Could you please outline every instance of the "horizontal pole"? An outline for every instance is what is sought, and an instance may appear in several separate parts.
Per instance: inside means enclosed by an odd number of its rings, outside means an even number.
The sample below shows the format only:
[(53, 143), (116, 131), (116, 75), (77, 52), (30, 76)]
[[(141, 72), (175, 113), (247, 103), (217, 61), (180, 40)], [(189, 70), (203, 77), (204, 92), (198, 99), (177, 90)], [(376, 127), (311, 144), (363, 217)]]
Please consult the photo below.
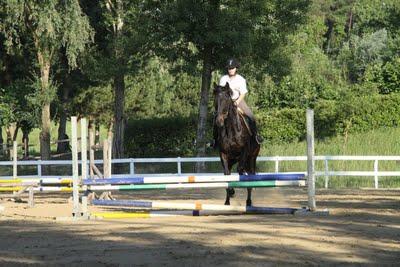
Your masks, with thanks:
[(264, 207), (244, 206), (224, 205), (195, 203), (179, 203), (163, 201), (149, 201), (127, 200), (92, 200), (92, 204), (98, 206), (103, 206), (132, 207), (143, 208), (166, 209), (196, 210), (233, 211), (246, 213), (269, 214), (292, 214), (299, 209), (289, 208), (278, 208)]
[(280, 181), (276, 180), (274, 181), (266, 181), (244, 182), (233, 182), (211, 183), (199, 183), (177, 184), (158, 184), (120, 185), (88, 185), (86, 189), (93, 191), (117, 191), (140, 190), (159, 190), (178, 189), (201, 188), (241, 188), (264, 187), (272, 187), (295, 186), (305, 186), (305, 180), (284, 181)]
[(68, 184), (72, 184), (72, 179), (64, 178), (51, 178), (31, 179), (23, 179), (17, 178), (19, 179), (0, 179), (0, 186), (1, 184), (16, 183), (37, 183), (42, 185), (45, 184), (61, 184), (65, 185)]
[(120, 219), (141, 218), (163, 217), (180, 216), (198, 216), (221, 215), (227, 215), (232, 214), (232, 212), (212, 211), (201, 211), (181, 210), (179, 211), (147, 211), (125, 212), (97, 212), (91, 213), (91, 217), (93, 217), (96, 219)]
[[(36, 187), (34, 185), (33, 190), (35, 192), (72, 192), (72, 187), (66, 187), (52, 186), (40, 187), (42, 186)], [(28, 185), (24, 186), (3, 187), (0, 187), (0, 192), (7, 192), (14, 191), (18, 191), (23, 189), (27, 192)], [(80, 192), (84, 191), (81, 187), (79, 190)]]
[[(318, 155), (320, 156), (315, 156), (315, 160), (349, 160), (366, 161), (379, 160), (396, 161), (400, 160), (400, 156), (355, 156), (339, 155), (335, 156), (323, 155)], [(129, 162), (138, 163), (177, 163), (179, 158), (127, 158), (125, 159), (113, 159), (111, 163), (131, 163)], [(73, 161), (69, 160), (22, 160), (18, 161), (18, 165), (71, 165)], [(280, 161), (306, 161), (308, 157), (304, 156), (279, 156), (269, 157), (261, 156), (257, 158), (257, 162), (268, 161), (276, 161), (277, 158)], [(187, 163), (204, 162), (219, 162), (221, 158), (217, 157), (194, 157), (190, 158), (180, 158), (179, 161)], [(13, 162), (11, 161), (0, 161), (0, 166), (12, 166)], [(95, 160), (94, 164), (101, 164), (104, 160)]]
[(281, 174), (277, 173), (275, 174), (268, 174), (246, 175), (219, 175), (197, 176), (152, 176), (146, 177), (142, 176), (122, 178), (96, 179), (85, 179), (83, 182), (84, 185), (93, 185), (110, 184), (114, 185), (119, 184), (149, 184), (172, 183), (191, 183), (214, 182), (219, 182), (242, 181), (259, 181), (282, 180), (305, 180), (305, 175), (301, 173), (299, 174)]
[(333, 176), (376, 176), (374, 175), (383, 176), (400, 176), (400, 171), (383, 171), (379, 172), (369, 171), (331, 171), (327, 172), (316, 172), (316, 176), (326, 176), (324, 175)]

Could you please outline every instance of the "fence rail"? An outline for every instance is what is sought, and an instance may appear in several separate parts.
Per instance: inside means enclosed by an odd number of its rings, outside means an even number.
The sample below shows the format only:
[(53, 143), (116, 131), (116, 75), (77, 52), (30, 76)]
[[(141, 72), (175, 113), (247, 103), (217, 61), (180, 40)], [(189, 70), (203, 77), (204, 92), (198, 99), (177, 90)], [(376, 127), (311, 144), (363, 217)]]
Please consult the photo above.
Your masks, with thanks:
[[(329, 177), (336, 176), (351, 176), (374, 177), (374, 184), (375, 188), (379, 188), (379, 177), (392, 176), (400, 176), (400, 171), (379, 171), (379, 161), (400, 161), (400, 156), (315, 156), (316, 162), (321, 161), (325, 162), (323, 170), (317, 171), (316, 170), (315, 175), (324, 177), (324, 185), (327, 189), (329, 185)], [(218, 162), (221, 160), (217, 157), (192, 157), (184, 158), (179, 157), (175, 158), (137, 158), (115, 159), (112, 160), (112, 164), (129, 164), (129, 173), (114, 175), (115, 177), (135, 174), (135, 163), (176, 163), (176, 174), (181, 175), (188, 175), (193, 173), (182, 173), (182, 163), (211, 162)], [(29, 175), (17, 176), (20, 178), (60, 177), (71, 177), (71, 175), (51, 176), (42, 176), (42, 166), (61, 165), (72, 166), (72, 160), (36, 160), (30, 161), (22, 160), (18, 162), (18, 166), (36, 166), (37, 170), (37, 175)], [(329, 169), (329, 161), (373, 161), (373, 170), (367, 171), (334, 171)], [(286, 161), (307, 161), (307, 156), (278, 156), (268, 157), (262, 156), (257, 159), (258, 162), (274, 162), (274, 172), (280, 172), (280, 163)], [(13, 166), (13, 161), (0, 161), (0, 166)], [(94, 164), (103, 164), (103, 160), (95, 160)], [(8, 179), (14, 176), (0, 176), (0, 179)], [(305, 169), (297, 171), (292, 171), (298, 173), (306, 173)], [(78, 164), (82, 164), (80, 160)], [(158, 174), (150, 174), (153, 176)], [(140, 174), (145, 176), (147, 174)]]

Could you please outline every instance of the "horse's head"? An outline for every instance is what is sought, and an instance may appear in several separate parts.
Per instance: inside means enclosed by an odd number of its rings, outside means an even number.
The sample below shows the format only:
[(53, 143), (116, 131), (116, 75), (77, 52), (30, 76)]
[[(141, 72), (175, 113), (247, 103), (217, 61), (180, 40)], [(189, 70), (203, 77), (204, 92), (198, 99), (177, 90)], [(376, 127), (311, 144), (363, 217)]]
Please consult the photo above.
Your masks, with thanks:
[(216, 125), (219, 127), (223, 127), (225, 119), (228, 117), (230, 107), (232, 107), (233, 103), (231, 96), (232, 96), (233, 92), (229, 86), (229, 82), (225, 86), (221, 86), (216, 84), (214, 84), (214, 102), (216, 113)]

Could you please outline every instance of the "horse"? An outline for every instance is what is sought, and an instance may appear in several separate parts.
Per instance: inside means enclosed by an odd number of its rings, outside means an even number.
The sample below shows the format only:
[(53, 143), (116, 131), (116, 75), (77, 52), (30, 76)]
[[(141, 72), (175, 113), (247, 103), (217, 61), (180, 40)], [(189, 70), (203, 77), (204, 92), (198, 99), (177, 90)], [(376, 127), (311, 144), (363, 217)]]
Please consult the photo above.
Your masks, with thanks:
[[(214, 135), (216, 138), (216, 144), (219, 150), (220, 159), (224, 170), (224, 175), (230, 175), (232, 166), (237, 163), (237, 172), (241, 175), (246, 174), (255, 174), (256, 168), (256, 160), (260, 150), (260, 146), (255, 137), (246, 125), (246, 118), (239, 113), (239, 111), (231, 97), (233, 92), (228, 83), (224, 86), (214, 84), (214, 104), (215, 108), (214, 127)], [(225, 205), (230, 205), (230, 198), (234, 196), (235, 192), (234, 188), (228, 188), (226, 191), (226, 196)], [(246, 206), (252, 206), (252, 202), (251, 198), (252, 188), (247, 188), (247, 195)]]

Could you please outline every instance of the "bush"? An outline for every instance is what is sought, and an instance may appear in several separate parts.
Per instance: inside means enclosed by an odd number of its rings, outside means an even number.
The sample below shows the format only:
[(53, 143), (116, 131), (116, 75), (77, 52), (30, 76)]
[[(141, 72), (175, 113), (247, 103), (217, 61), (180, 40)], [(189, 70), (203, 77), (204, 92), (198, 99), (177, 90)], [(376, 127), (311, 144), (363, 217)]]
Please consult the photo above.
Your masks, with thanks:
[[(319, 100), (315, 106), (315, 134), (318, 139), (343, 134), (362, 132), (384, 127), (395, 127), (400, 126), (400, 94), (393, 93), (389, 95), (372, 94), (368, 96), (350, 97), (340, 101), (328, 100)], [(193, 156), (195, 152), (195, 142), (197, 126), (195, 117), (172, 117), (162, 119), (130, 120), (127, 124), (125, 145), (128, 157), (162, 157)], [(305, 109), (297, 108), (285, 108), (270, 110), (259, 110), (256, 114), (260, 133), (268, 143), (280, 144), (305, 140), (306, 130)], [(211, 119), (207, 128), (207, 138), (210, 139), (212, 135)]]
[[(350, 133), (364, 132), (374, 129), (386, 127), (396, 127), (400, 126), (400, 94), (394, 94), (387, 95), (372, 95), (348, 98), (342, 101), (324, 100), (318, 101), (315, 106), (315, 134), (317, 138), (322, 138), (334, 136), (340, 134), (346, 135)], [(269, 142), (278, 144), (304, 140), (306, 131), (305, 127), (305, 109), (293, 108), (285, 108), (280, 110), (264, 111), (257, 114), (260, 131), (261, 135)]]
[(193, 118), (185, 118), (178, 117), (173, 118), (132, 120), (128, 121), (125, 132), (125, 143), (126, 153), (128, 157), (165, 157), (188, 156), (192, 156), (195, 149), (194, 141), (196, 136), (196, 120)]
[(257, 117), (260, 131), (260, 133), (267, 142), (276, 143), (286, 143), (299, 140), (305, 136), (305, 110), (297, 108), (284, 108), (284, 109), (268, 111), (259, 113)]

